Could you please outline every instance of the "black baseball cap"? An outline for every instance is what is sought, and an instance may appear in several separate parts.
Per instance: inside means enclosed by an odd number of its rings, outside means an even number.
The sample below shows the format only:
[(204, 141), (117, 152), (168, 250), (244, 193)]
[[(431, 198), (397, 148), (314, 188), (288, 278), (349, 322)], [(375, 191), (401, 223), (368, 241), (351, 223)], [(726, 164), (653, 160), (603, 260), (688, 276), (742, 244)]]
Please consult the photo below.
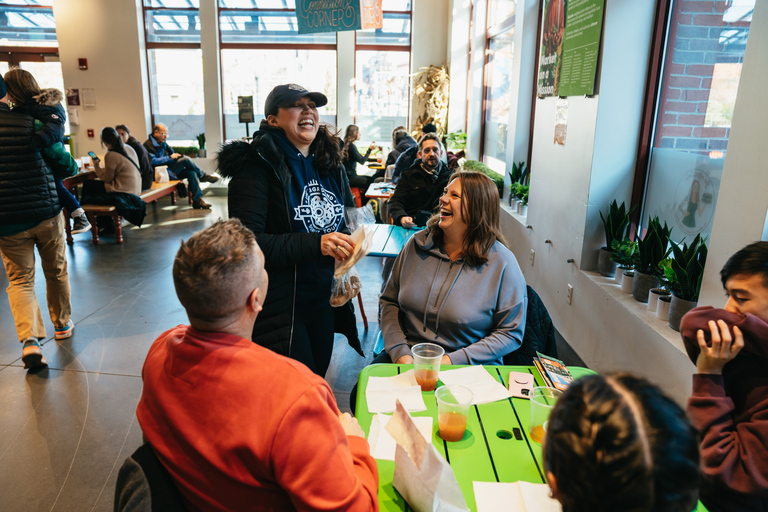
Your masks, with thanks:
[(6, 88), (4, 80), (1, 74), (0, 75), (0, 99), (1, 99), (6, 96), (7, 91)]
[(425, 134), (430, 133), (436, 133), (437, 131), (436, 125), (432, 123), (426, 123), (422, 128), (421, 132)]
[(321, 107), (327, 104), (327, 98), (323, 93), (317, 92), (311, 92), (299, 85), (295, 84), (286, 84), (277, 86), (268, 94), (265, 104), (265, 115), (276, 115), (279, 107), (287, 108), (293, 105), (299, 98), (308, 97), (314, 101), (317, 107)]

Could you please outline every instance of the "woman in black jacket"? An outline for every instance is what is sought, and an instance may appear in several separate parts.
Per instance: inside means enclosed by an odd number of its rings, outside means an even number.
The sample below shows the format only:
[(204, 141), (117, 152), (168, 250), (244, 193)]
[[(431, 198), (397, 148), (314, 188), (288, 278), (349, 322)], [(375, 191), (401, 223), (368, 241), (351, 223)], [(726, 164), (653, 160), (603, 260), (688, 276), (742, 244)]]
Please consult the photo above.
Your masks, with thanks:
[(266, 300), (254, 326), (253, 341), (305, 364), (317, 374), (324, 376), (332, 355), (334, 332), (334, 315), (329, 302), (335, 260), (346, 260), (355, 248), (344, 223), (344, 207), (355, 205), (341, 161), (338, 139), (327, 126), (320, 126), (317, 108), (327, 104), (327, 99), (322, 93), (310, 92), (297, 84), (276, 86), (267, 97), (264, 119), (250, 144), (238, 141), (225, 145), (217, 156), (218, 173), (230, 178), (228, 198), (229, 216), (240, 220), (255, 233), (259, 245), (265, 255), (265, 265), (270, 281)]
[(375, 141), (371, 143), (366, 152), (365, 155), (361, 155), (355, 144), (356, 141), (360, 139), (359, 127), (355, 125), (349, 125), (346, 130), (343, 141), (342, 160), (349, 181), (350, 187), (355, 187), (367, 189), (370, 184), (373, 180), (373, 176), (358, 176), (356, 168), (358, 164), (363, 164), (376, 161), (378, 159), (369, 157), (372, 150), (376, 149)]

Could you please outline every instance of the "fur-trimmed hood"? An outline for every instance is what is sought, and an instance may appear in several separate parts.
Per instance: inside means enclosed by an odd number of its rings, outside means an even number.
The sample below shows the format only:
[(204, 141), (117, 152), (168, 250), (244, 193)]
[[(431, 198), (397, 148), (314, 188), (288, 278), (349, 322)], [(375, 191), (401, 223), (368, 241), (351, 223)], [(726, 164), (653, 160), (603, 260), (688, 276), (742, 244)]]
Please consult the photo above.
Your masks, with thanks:
[(61, 91), (53, 88), (49, 88), (45, 89), (42, 89), (41, 94), (34, 96), (35, 99), (38, 104), (46, 106), (55, 106), (61, 103), (64, 97)]
[(233, 141), (223, 146), (216, 156), (216, 166), (220, 175), (227, 178), (232, 178), (252, 169), (254, 161), (263, 159), (259, 153), (260, 149), (262, 154), (276, 168), (281, 168), (285, 156), (272, 139), (272, 135), (262, 122), (261, 129), (254, 133), (253, 141), (249, 143), (244, 141)]

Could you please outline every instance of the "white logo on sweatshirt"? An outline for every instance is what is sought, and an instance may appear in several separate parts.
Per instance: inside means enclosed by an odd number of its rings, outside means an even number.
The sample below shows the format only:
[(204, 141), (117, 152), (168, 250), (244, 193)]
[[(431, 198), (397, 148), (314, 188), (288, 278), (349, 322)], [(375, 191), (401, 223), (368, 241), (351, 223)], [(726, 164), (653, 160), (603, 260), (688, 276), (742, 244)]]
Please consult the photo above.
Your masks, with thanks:
[(312, 180), (306, 185), (302, 194), (301, 203), (298, 207), (294, 208), (295, 212), (295, 220), (301, 220), (303, 223), (307, 232), (315, 232), (330, 233), (338, 230), (343, 216), (343, 205), (339, 203), (335, 195), (330, 191), (320, 186), (317, 180)]

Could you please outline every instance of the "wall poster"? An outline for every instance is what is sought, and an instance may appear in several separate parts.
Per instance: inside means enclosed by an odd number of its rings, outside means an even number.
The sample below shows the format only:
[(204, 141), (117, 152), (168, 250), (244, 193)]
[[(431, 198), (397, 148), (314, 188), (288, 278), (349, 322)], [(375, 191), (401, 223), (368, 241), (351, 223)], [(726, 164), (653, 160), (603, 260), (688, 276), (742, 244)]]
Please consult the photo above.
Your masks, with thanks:
[(298, 34), (349, 31), (361, 29), (361, 0), (296, 0), (296, 12), (298, 24)]
[(604, 0), (569, 0), (563, 42), (562, 64), (559, 77), (560, 81), (558, 91), (558, 96), (593, 95), (601, 36), (604, 5)]
[(361, 20), (362, 30), (383, 28), (383, 21), (382, 0), (361, 0)]
[(541, 34), (541, 48), (540, 52), (537, 93), (538, 97), (556, 96), (560, 93), (558, 91), (563, 50), (563, 33), (566, 16), (566, 0), (547, 0), (544, 7), (545, 12)]

